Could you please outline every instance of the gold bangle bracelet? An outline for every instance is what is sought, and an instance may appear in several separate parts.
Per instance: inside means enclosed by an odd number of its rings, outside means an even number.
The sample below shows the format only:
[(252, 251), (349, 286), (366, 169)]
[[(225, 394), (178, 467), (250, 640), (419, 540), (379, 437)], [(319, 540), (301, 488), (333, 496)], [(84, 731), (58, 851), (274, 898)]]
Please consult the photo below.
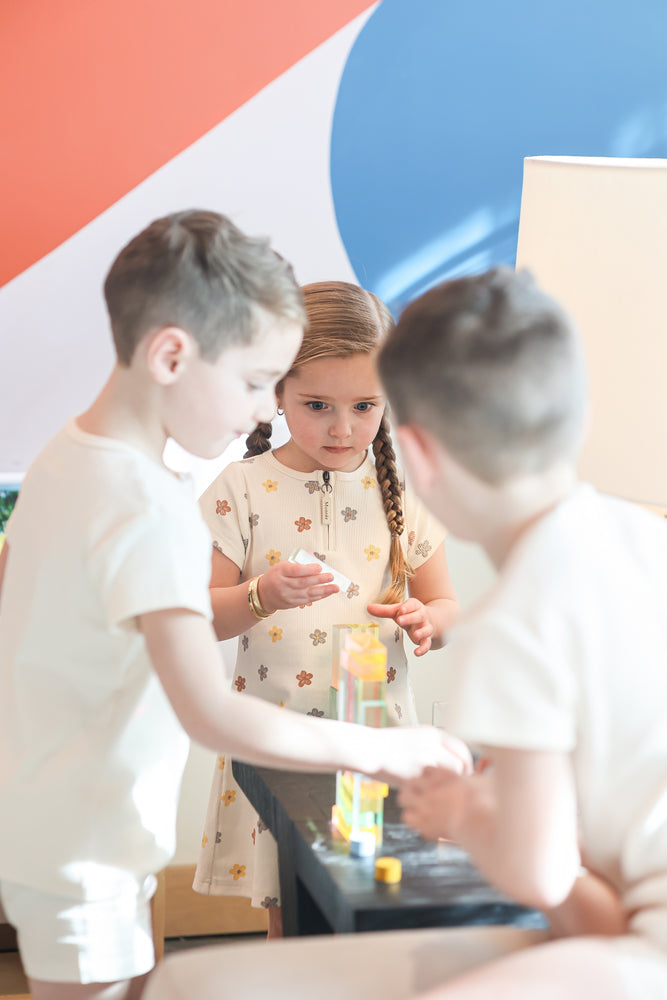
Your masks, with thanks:
[(259, 598), (258, 591), (258, 583), (259, 577), (255, 577), (249, 581), (248, 590), (248, 601), (249, 607), (252, 613), (258, 620), (262, 620), (271, 616), (274, 612), (267, 612), (263, 607)]

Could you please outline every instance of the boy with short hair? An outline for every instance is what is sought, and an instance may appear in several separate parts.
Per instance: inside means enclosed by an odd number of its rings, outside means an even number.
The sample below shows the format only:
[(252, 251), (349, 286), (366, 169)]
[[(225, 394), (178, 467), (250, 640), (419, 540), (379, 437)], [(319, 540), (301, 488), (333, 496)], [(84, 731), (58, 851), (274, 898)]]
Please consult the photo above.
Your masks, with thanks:
[(514, 899), (548, 911), (556, 941), (523, 951), (452, 981), (427, 995), (458, 1000), (493, 997), (642, 998), (667, 996), (667, 675), (667, 526), (653, 514), (577, 483), (575, 466), (586, 415), (585, 371), (581, 346), (569, 318), (526, 274), (501, 269), (451, 282), (431, 290), (406, 309), (380, 356), (380, 372), (400, 426), (398, 439), (418, 493), (455, 536), (482, 544), (500, 574), (489, 595), (449, 633), (449, 729), (480, 749), (489, 766), (468, 777), (434, 771), (408, 784), (401, 793), (405, 820), (428, 838), (447, 837), (463, 845), (488, 879)]
[[(45, 448), (26, 475), (0, 557), (0, 900), (16, 928), (33, 1000), (133, 1000), (141, 995), (153, 960), (149, 906), (155, 876), (173, 853), (178, 790), (187, 751), (187, 733), (206, 746), (260, 764), (315, 771), (348, 767), (399, 779), (452, 756), (433, 730), (372, 730), (301, 716), (228, 690), (211, 625), (209, 589), (211, 541), (189, 485), (164, 467), (161, 456), (169, 436), (200, 458), (217, 457), (234, 434), (247, 433), (274, 415), (274, 384), (285, 374), (300, 344), (305, 310), (290, 267), (262, 240), (249, 239), (217, 212), (191, 211), (156, 220), (121, 250), (106, 279), (105, 292), (118, 358), (109, 379), (89, 410), (71, 421)], [(337, 590), (319, 566), (291, 568), (319, 597)]]

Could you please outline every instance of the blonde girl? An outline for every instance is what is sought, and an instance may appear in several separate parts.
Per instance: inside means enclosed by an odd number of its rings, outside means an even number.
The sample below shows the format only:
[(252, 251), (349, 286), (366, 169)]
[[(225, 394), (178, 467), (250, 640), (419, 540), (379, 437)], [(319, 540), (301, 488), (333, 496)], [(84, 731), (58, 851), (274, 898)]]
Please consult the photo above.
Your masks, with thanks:
[[(213, 539), (212, 600), (217, 638), (240, 636), (233, 687), (316, 717), (328, 715), (333, 624), (378, 619), (381, 639), (388, 648), (387, 697), (391, 725), (417, 722), (403, 639), (406, 633), (419, 657), (438, 644), (460, 609), (446, 566), (443, 529), (402, 484), (390, 436), (385, 397), (376, 371), (375, 354), (394, 322), (388, 309), (374, 294), (346, 282), (320, 282), (303, 287), (308, 323), (301, 350), (275, 392), (291, 437), (283, 446), (271, 451), (271, 424), (262, 424), (248, 437), (246, 458), (227, 467), (200, 499)], [(280, 934), (279, 891), (275, 842), (233, 779), (230, 758), (218, 758), (194, 888), (203, 893), (250, 896), (253, 905), (269, 909), (269, 936)], [(297, 546), (309, 550), (353, 582), (343, 594), (318, 564), (298, 565), (286, 560)]]

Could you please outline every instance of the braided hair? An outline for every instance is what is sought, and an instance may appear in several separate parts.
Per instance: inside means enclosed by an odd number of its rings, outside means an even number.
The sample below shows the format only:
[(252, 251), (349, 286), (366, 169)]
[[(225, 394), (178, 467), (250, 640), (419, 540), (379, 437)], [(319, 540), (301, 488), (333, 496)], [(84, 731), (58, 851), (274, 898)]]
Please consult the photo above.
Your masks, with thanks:
[[(395, 324), (388, 307), (374, 294), (354, 284), (341, 281), (326, 281), (304, 285), (302, 290), (307, 317), (307, 325), (301, 347), (288, 373), (276, 388), (277, 396), (281, 393), (285, 379), (309, 362), (329, 357), (348, 357), (358, 354), (374, 354)], [(396, 456), (392, 445), (387, 417), (383, 415), (377, 435), (372, 444), (375, 459), (376, 475), (391, 536), (390, 561), (391, 583), (379, 599), (381, 603), (389, 604), (403, 601), (411, 571), (400, 540), (404, 530), (402, 491), (396, 466)], [(261, 454), (270, 449), (271, 424), (260, 424), (246, 439), (246, 458)]]

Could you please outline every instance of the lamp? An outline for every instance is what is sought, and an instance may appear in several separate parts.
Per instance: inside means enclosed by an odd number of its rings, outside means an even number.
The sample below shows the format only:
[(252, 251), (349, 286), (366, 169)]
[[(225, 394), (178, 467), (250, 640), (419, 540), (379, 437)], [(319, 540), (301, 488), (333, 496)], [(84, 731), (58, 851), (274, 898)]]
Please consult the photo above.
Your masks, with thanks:
[(590, 158), (562, 156), (538, 156), (525, 158), (516, 268), (528, 267), (542, 289), (560, 301), (577, 323), (582, 336), (588, 364), (592, 410), (590, 430), (581, 455), (580, 475), (599, 489), (653, 507), (667, 509), (667, 159)]

